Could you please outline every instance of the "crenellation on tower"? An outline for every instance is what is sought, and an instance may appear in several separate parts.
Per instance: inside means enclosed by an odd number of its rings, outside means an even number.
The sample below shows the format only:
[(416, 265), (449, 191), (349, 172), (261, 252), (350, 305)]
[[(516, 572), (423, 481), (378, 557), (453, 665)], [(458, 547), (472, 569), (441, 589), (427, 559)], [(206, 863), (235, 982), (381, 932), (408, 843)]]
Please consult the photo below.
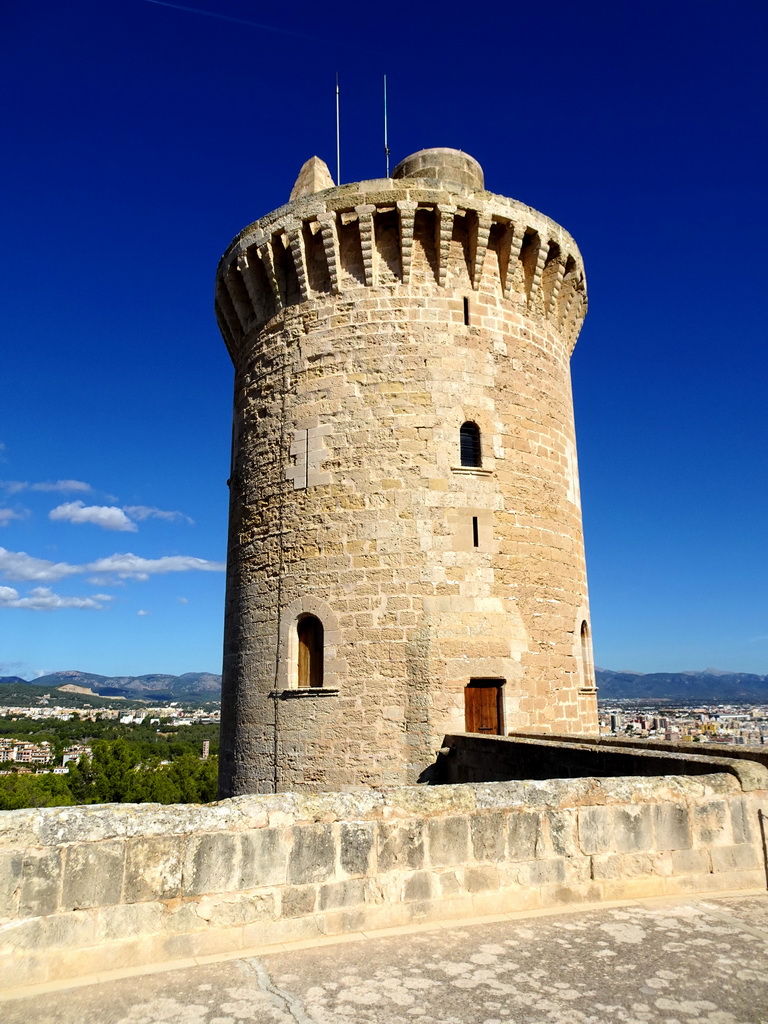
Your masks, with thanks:
[[(322, 199), (316, 194), (305, 196), (258, 221), (240, 233), (222, 259), (217, 278), (224, 283), (229, 302), (218, 297), (217, 314), (226, 331), (232, 330), (232, 309), (243, 333), (284, 308), (330, 290), (338, 295), (342, 287), (344, 262), (338, 234), (354, 224), (355, 248), (363, 254), (365, 285), (371, 287), (378, 283), (375, 266), (388, 250), (385, 236), (393, 234), (398, 269), (390, 265), (393, 283), (410, 284), (411, 250), (414, 240), (414, 223), (420, 214), (430, 218), (436, 285), (445, 287), (450, 242), (459, 240), (465, 255), (466, 275), (472, 291), (479, 289), (490, 248), (497, 280), (507, 300), (516, 296), (559, 324), (574, 342), (586, 312), (586, 290), (580, 254), (571, 237), (551, 220), (513, 200), (483, 192), (468, 192), (449, 182), (438, 192), (421, 179), (405, 177), (364, 182), (324, 190)], [(318, 232), (322, 240), (324, 274), (307, 275), (308, 253)], [(256, 298), (256, 262), (261, 262), (269, 291)], [(542, 288), (542, 279), (559, 278), (555, 299), (564, 292), (564, 302), (553, 302), (553, 287)], [(293, 268), (285, 272), (285, 250), (290, 250)], [(371, 203), (371, 185), (383, 194)], [(448, 187), (456, 202), (445, 202)]]
[(566, 231), (525, 205), (485, 191), (480, 164), (457, 150), (426, 150), (400, 163), (393, 177), (307, 192), (241, 231), (222, 259), (217, 277), (216, 310), (236, 373), (224, 674), (221, 793), (294, 789), (343, 789), (426, 780), (443, 734), (466, 730), (595, 733), (597, 720), (568, 360), (585, 313), (586, 292), (580, 252)]

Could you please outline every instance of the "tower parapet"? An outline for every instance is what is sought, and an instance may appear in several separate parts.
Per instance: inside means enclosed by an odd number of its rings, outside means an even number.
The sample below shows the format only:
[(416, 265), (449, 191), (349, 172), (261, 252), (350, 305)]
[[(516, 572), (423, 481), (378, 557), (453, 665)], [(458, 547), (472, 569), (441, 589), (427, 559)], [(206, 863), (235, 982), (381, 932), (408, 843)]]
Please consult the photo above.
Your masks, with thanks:
[(547, 217), (512, 199), (486, 192), (480, 164), (459, 150), (433, 149), (414, 154), (396, 167), (393, 177), (324, 188), (331, 176), (316, 157), (303, 167), (291, 202), (243, 229), (224, 254), (216, 277), (217, 318), (236, 369), (223, 694), (222, 793), (403, 783), (426, 777), (444, 733), (461, 731), (597, 732), (597, 721), (568, 361), (587, 308), (582, 259), (571, 236)]
[[(504, 299), (523, 305), (551, 322), (563, 336), (571, 353), (586, 313), (586, 285), (580, 253), (572, 237), (554, 221), (519, 202), (484, 191), (482, 170), (476, 160), (457, 150), (434, 149), (417, 152), (394, 168), (393, 177), (328, 188), (291, 202), (251, 224), (238, 235), (222, 257), (217, 274), (216, 307), (219, 326), (234, 358), (244, 336), (287, 308), (327, 294), (357, 293), (359, 286), (410, 285), (415, 234), (428, 246), (431, 283), (441, 288), (455, 287), (458, 278), (476, 292), (480, 286), (487, 261)], [(460, 265), (452, 266), (451, 240), (461, 240)], [(379, 241), (392, 234), (385, 252)]]

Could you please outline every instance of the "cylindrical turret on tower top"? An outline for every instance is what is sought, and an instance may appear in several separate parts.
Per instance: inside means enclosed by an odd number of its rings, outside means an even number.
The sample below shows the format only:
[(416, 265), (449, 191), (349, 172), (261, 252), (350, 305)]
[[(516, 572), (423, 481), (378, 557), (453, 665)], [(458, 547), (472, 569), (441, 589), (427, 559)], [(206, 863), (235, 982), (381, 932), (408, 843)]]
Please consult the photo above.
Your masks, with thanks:
[(461, 151), (429, 148), (399, 163), (393, 177), (334, 187), (326, 166), (315, 157), (304, 165), (289, 203), (241, 231), (224, 255), (217, 274), (216, 307), (220, 327), (236, 369), (222, 707), (221, 794), (402, 784), (427, 777), (445, 732), (598, 732), (568, 357), (586, 312), (586, 291), (580, 253), (567, 231), (519, 202), (484, 191), (482, 167)]

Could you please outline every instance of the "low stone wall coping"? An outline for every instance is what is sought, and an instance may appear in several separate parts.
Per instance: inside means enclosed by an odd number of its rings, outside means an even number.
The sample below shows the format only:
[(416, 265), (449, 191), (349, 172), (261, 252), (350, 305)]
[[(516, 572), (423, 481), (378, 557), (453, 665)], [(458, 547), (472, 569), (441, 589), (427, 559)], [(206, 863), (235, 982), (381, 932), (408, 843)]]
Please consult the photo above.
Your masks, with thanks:
[(254, 795), (237, 797), (206, 805), (113, 804), (15, 810), (0, 813), (0, 846), (56, 846), (69, 843), (124, 838), (196, 834), (210, 832), (237, 832), (315, 822), (334, 822), (442, 816), (498, 808), (543, 810), (583, 806), (694, 800), (711, 795), (729, 795), (740, 791), (739, 780), (729, 773), (694, 776), (653, 776), (630, 778), (586, 778), (407, 787), (346, 793)]
[(9, 811), (0, 813), (0, 976), (13, 977), (17, 985), (30, 985), (123, 968), (337, 934), (583, 902), (764, 887), (766, 868), (761, 819), (766, 792), (744, 793), (735, 774), (710, 772), (698, 775), (583, 778), (425, 786), (341, 793), (241, 796), (210, 805), (101, 805)]
[[(507, 736), (489, 736), (485, 734), (463, 734), (445, 737), (444, 743), (449, 746), (453, 744), (480, 743), (484, 745), (514, 746), (524, 745), (543, 748), (557, 748), (566, 751), (580, 751), (588, 756), (600, 754), (606, 758), (626, 756), (649, 761), (669, 761), (669, 776), (687, 775), (692, 767), (699, 773), (727, 773), (737, 778), (742, 791), (768, 790), (768, 768), (762, 763), (762, 757), (751, 760), (747, 751), (736, 757), (727, 757), (703, 752), (698, 745), (686, 745), (670, 744), (668, 748), (658, 743), (648, 746), (642, 741), (636, 744), (628, 742), (614, 743), (603, 742), (603, 738), (550, 735), (544, 737), (523, 733), (514, 733)], [(617, 772), (617, 777), (625, 777), (627, 772)]]

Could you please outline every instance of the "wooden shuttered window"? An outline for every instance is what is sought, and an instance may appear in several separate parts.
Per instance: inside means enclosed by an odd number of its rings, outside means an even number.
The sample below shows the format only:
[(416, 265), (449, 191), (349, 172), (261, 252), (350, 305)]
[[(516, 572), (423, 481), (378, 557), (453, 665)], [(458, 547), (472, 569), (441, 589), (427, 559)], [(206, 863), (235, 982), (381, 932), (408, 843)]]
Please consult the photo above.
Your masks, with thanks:
[(305, 615), (299, 622), (297, 627), (298, 635), (298, 687), (323, 687), (324, 628), (320, 620), (313, 615)]

